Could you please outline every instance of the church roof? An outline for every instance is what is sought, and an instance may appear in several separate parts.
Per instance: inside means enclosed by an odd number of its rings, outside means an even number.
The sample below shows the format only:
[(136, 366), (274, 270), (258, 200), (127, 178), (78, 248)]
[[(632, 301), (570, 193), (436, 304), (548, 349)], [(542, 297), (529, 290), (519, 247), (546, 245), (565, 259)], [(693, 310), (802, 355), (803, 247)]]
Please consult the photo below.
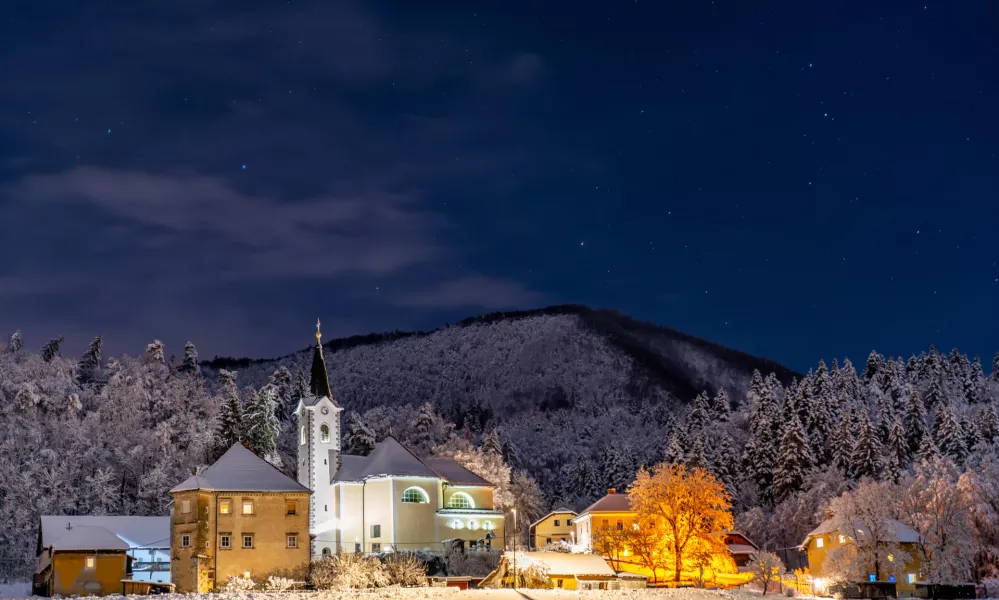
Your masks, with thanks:
[(192, 476), (174, 488), (170, 492), (192, 491), (200, 489), (204, 490), (234, 492), (309, 492), (310, 490), (287, 476), (272, 465), (249, 450), (238, 442), (232, 446), (224, 455), (200, 474)]
[(319, 323), (317, 320), (316, 343), (314, 349), (312, 363), (310, 372), (309, 391), (309, 397), (301, 399), (304, 406), (313, 406), (324, 397), (334, 401), (329, 383), (321, 340), (321, 333), (319, 330)]
[[(127, 548), (161, 548), (170, 546), (170, 518), (165, 516), (103, 516), (81, 515), (76, 516), (44, 515), (40, 517), (42, 547), (54, 546), (58, 549), (70, 549), (65, 546), (82, 543), (89, 549), (115, 549), (119, 547), (104, 533), (109, 532)], [(79, 530), (91, 537), (89, 542), (80, 537), (66, 537), (67, 533)]]
[(377, 445), (369, 456), (342, 455), (340, 467), (333, 477), (333, 482), (342, 481), (361, 481), (368, 478), (384, 476), (407, 476), (440, 478), (453, 485), (492, 486), (489, 482), (469, 471), (451, 459), (421, 459), (391, 435)]

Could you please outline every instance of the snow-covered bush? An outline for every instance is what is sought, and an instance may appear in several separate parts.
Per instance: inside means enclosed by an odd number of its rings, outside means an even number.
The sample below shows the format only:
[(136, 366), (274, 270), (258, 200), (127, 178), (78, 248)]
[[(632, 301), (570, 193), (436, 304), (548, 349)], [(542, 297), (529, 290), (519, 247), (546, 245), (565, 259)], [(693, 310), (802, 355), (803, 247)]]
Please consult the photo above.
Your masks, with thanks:
[(251, 578), (242, 576), (231, 575), (228, 580), (223, 589), (227, 593), (243, 592), (252, 590), (257, 586)]
[(427, 571), (425, 563), (410, 553), (394, 553), (385, 558), (383, 564), (389, 580), (389, 585), (399, 585), (405, 587), (427, 586)]
[(275, 576), (269, 576), (264, 587), (265, 591), (282, 592), (289, 590), (294, 586), (295, 581), (289, 578)]
[(356, 553), (347, 553), (341, 550), (335, 555), (321, 558), (313, 562), (310, 575), (311, 582), (318, 589), (362, 589), (383, 587), (390, 584), (389, 576), (383, 564), (378, 558)]
[(546, 545), (545, 547), (541, 548), (541, 552), (550, 552), (572, 554), (572, 545), (565, 541), (559, 540)]
[(444, 565), (447, 576), (462, 576), (483, 577), (489, 574), (499, 565), (501, 553), (495, 550), (481, 551), (464, 551), (459, 547), (452, 546), (444, 553)]
[(981, 584), (985, 598), (999, 598), (999, 579), (991, 578), (982, 580)]
[(548, 566), (540, 562), (535, 562), (516, 572), (519, 579), (518, 585), (522, 588), (535, 589), (548, 589), (552, 587), (552, 583), (549, 574)]

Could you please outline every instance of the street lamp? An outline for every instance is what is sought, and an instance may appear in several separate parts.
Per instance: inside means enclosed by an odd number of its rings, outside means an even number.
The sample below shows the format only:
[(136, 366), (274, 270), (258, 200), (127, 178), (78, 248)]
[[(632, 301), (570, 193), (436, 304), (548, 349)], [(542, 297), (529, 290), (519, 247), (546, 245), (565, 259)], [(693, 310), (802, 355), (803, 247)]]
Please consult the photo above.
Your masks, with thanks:
[(513, 542), (513, 565), (514, 577), (513, 588), (517, 590), (517, 565), (516, 561), (517, 559), (516, 555), (517, 549), (516, 550), (517, 527), (517, 513), (516, 508), (513, 508), (512, 511), (514, 527)]

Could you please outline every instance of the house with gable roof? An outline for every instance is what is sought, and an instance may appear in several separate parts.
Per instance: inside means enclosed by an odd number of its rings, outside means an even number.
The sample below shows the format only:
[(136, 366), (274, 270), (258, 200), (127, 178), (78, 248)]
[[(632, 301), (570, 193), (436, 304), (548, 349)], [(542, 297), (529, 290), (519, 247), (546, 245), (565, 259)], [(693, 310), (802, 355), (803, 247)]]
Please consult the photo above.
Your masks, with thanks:
[(377, 444), (368, 456), (344, 455), (341, 450), (341, 408), (334, 399), (328, 379), (318, 323), (310, 377), (309, 396), (300, 400), (296, 410), (299, 426), (298, 481), (311, 490), (310, 532), (313, 536), (312, 551), (314, 555), (331, 555), (339, 551), (373, 553), (400, 550), (443, 550), (446, 543), (456, 540), (471, 546), (491, 546), (504, 540), (504, 514), (494, 508), (493, 494), (496, 486), (471, 472), (453, 460), (418, 456), (390, 435)]

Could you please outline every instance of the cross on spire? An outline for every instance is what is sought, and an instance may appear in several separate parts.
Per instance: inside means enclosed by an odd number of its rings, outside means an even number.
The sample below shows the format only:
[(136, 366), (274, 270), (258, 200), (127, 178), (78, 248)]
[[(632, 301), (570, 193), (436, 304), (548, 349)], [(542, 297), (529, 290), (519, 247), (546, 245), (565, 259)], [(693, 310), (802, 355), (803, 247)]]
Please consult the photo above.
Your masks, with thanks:
[(320, 322), (319, 318), (317, 318), (316, 329), (316, 334), (317, 343), (321, 344), (321, 339)]

